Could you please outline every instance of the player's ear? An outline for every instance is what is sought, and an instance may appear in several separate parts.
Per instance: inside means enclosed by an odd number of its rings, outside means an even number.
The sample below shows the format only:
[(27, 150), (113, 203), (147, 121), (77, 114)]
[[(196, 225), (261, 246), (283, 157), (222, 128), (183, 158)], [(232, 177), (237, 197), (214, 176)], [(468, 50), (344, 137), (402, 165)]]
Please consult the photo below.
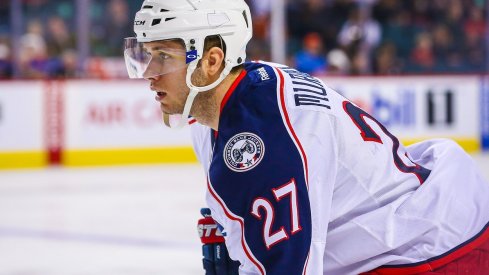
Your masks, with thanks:
[(212, 78), (219, 77), (220, 74), (224, 66), (224, 60), (225, 56), (223, 50), (218, 47), (211, 47), (213, 48), (209, 49), (205, 55), (204, 59), (202, 63), (202, 68), (208, 77)]

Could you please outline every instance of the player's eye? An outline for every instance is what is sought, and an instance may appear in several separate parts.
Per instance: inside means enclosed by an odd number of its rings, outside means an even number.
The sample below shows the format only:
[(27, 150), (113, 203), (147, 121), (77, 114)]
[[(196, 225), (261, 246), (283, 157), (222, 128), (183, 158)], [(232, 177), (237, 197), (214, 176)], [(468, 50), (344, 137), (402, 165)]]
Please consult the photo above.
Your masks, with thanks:
[(160, 60), (164, 61), (169, 60), (172, 56), (166, 53), (162, 52), (161, 51), (158, 55), (160, 59)]

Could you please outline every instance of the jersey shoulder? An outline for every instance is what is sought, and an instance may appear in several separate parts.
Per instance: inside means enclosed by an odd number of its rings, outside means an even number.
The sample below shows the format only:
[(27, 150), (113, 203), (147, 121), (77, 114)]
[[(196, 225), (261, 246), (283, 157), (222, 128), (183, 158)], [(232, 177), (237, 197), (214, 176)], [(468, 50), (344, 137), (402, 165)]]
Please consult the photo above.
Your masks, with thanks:
[[(246, 72), (245, 85), (247, 85), (247, 92), (251, 89), (259, 92), (263, 92), (265, 90), (276, 89), (277, 85), (277, 76), (275, 72), (275, 68), (267, 63), (257, 62), (244, 63), (244, 68)], [(250, 96), (255, 96), (259, 98), (261, 94), (250, 94)]]
[[(292, 111), (298, 111), (302, 113), (307, 113), (307, 111), (313, 111), (331, 114), (341, 111), (343, 102), (348, 100), (340, 94), (328, 86), (320, 79), (298, 70), (281, 64), (265, 62), (259, 62), (251, 63), (251, 74), (256, 83), (260, 83), (269, 79), (274, 81), (279, 92), (282, 93), (285, 106)], [(262, 80), (261, 77), (266, 80)]]
[(254, 62), (252, 63), (245, 63), (244, 67), (245, 73), (244, 77), (237, 83), (236, 88), (232, 91), (224, 105), (222, 112), (223, 116), (228, 118), (240, 116), (247, 119), (251, 126), (253, 122), (269, 118), (268, 115), (275, 112), (277, 105), (277, 90), (279, 86), (277, 75), (273, 67), (262, 63)]

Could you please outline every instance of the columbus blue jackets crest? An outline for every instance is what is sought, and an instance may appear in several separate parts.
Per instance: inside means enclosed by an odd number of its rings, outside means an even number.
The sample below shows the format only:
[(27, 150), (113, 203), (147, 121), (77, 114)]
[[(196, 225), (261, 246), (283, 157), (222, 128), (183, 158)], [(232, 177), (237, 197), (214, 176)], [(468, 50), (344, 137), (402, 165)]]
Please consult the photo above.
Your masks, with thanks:
[(226, 164), (228, 168), (236, 172), (244, 172), (250, 170), (259, 164), (263, 158), (265, 150), (264, 144), (261, 138), (254, 134), (250, 133), (241, 133), (232, 137), (226, 144), (224, 151), (224, 159)]

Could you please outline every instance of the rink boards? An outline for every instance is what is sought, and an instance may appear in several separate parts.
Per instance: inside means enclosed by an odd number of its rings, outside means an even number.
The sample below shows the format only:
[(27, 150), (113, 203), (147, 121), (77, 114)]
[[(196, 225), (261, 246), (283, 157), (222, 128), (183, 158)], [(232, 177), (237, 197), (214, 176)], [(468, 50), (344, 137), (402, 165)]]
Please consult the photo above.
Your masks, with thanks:
[[(154, 92), (150, 91), (145, 81), (120, 80), (78, 80), (54, 81), (0, 81), (0, 168), (40, 167), (51, 164), (70, 166), (112, 165), (139, 163), (189, 163), (197, 161), (191, 147), (189, 129), (177, 130), (168, 129), (163, 125), (159, 105), (154, 99)], [(489, 149), (489, 80), (476, 76), (438, 76), (420, 77), (327, 77), (321, 78), (327, 85), (337, 90), (375, 117), (407, 145), (428, 138), (445, 137), (454, 139), (468, 151), (473, 152)]]

